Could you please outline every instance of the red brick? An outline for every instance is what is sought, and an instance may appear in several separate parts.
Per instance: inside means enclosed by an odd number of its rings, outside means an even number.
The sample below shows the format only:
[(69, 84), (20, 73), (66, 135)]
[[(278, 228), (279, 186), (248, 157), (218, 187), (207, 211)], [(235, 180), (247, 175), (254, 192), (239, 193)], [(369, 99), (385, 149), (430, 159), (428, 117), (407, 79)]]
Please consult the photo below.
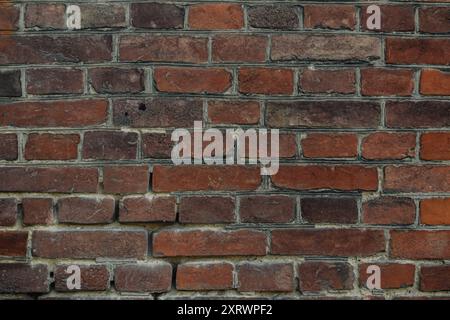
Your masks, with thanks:
[(309, 223), (334, 223), (345, 224), (356, 223), (358, 219), (358, 209), (356, 200), (351, 198), (339, 198), (322, 197), (318, 198), (301, 198), (301, 215), (304, 220)]
[[(381, 29), (368, 30), (374, 32), (403, 32), (414, 31), (415, 27), (414, 18), (415, 20), (414, 6), (412, 6), (401, 4), (403, 5), (378, 5), (380, 9), (381, 13)], [(363, 6), (361, 9), (361, 29), (367, 31), (368, 31), (367, 24), (368, 17), (373, 14), (367, 14), (367, 6)]]
[(292, 95), (294, 87), (293, 78), (293, 70), (291, 69), (258, 68), (239, 68), (239, 92), (247, 94), (265, 94), (270, 95), (283, 94)]
[(59, 223), (80, 224), (98, 224), (111, 223), (114, 218), (115, 203), (114, 198), (110, 197), (69, 197), (65, 198), (58, 199), (58, 219)]
[(0, 226), (12, 226), (16, 223), (18, 211), (17, 208), (17, 200), (14, 198), (0, 198)]
[(26, 28), (53, 29), (65, 29), (66, 25), (64, 17), (65, 17), (65, 5), (53, 3), (54, 4), (42, 3), (35, 3), (31, 4), (27, 4), (26, 6), (24, 19)]
[(388, 101), (386, 104), (386, 123), (388, 127), (403, 128), (416, 128), (443, 127), (450, 126), (450, 119), (448, 115), (450, 112), (450, 103), (447, 101), (415, 101), (417, 102), (410, 101), (400, 102)]
[(147, 256), (147, 244), (148, 240), (146, 231), (125, 231), (103, 230), (75, 231), (47, 231), (39, 230), (33, 232), (32, 241), (32, 250), (33, 256), (42, 258), (59, 259), (69, 258), (80, 259), (115, 258), (129, 258), (142, 259)]
[(389, 263), (380, 263), (375, 262), (371, 263), (367, 263), (359, 265), (359, 283), (361, 287), (366, 287), (367, 279), (371, 275), (367, 273), (367, 270), (370, 265), (374, 265), (380, 267), (381, 277), (381, 289), (399, 289), (414, 286), (415, 276), (415, 265), (411, 264)]
[(416, 138), (416, 133), (393, 133), (377, 132), (369, 135), (362, 140), (362, 155), (365, 159), (372, 160), (390, 159), (395, 160), (400, 160), (408, 158), (415, 158)]
[(82, 69), (52, 68), (42, 68), (40, 69), (30, 69), (26, 71), (27, 87), (27, 93), (37, 95), (65, 94), (81, 94), (84, 90), (84, 77)]
[(320, 128), (377, 128), (380, 122), (380, 107), (377, 103), (353, 101), (292, 101), (288, 102), (267, 102), (267, 125), (270, 127)]
[(7, 161), (17, 160), (18, 156), (18, 142), (16, 134), (0, 134), (0, 160), (9, 160)]
[(206, 63), (208, 59), (208, 51), (207, 47), (208, 39), (204, 37), (178, 36), (161, 35), (124, 35), (120, 37), (119, 48), (119, 53), (120, 61), (141, 62), (177, 62)]
[(301, 71), (299, 78), (299, 90), (306, 93), (333, 93), (348, 94), (355, 93), (356, 79), (354, 70), (350, 69), (305, 69)]
[(131, 3), (131, 15), (132, 25), (137, 28), (160, 29), (179, 29), (183, 27), (184, 21), (184, 15), (185, 13), (183, 8), (173, 4), (155, 3)]
[[(4, 36), (0, 37), (0, 45), (3, 49), (0, 58), (0, 64), (34, 64), (73, 63), (92, 63), (110, 61), (112, 57), (112, 39), (111, 35), (93, 35), (55, 36), (38, 35), (40, 36)], [(96, 50), (91, 50), (94, 45)]]
[(130, 222), (174, 222), (176, 219), (176, 199), (173, 197), (167, 197), (163, 196), (159, 197), (154, 197), (141, 196), (137, 197), (126, 197), (120, 202), (119, 220), (121, 223)]
[(405, 259), (416, 259), (420, 260), (427, 259), (450, 259), (450, 231), (446, 230), (438, 230), (434, 231), (422, 230), (408, 230), (400, 231), (395, 230), (390, 232), (390, 256), (394, 258)]
[(232, 264), (223, 262), (225, 263), (185, 263), (178, 265), (176, 275), (176, 286), (177, 290), (193, 290), (197, 291), (210, 290), (225, 290), (233, 288), (233, 274), (234, 268)]
[(450, 225), (450, 198), (435, 198), (433, 199), (425, 199), (420, 202), (420, 223), (427, 225)]
[(450, 192), (450, 166), (389, 166), (385, 168), (385, 176), (383, 190), (390, 192)]
[(305, 28), (310, 29), (345, 29), (354, 30), (355, 28), (356, 20), (355, 7), (350, 5), (329, 5), (325, 6), (321, 5), (308, 5), (303, 7), (304, 20), (304, 24)]
[(154, 72), (154, 78), (157, 90), (162, 92), (179, 93), (225, 93), (230, 88), (232, 77), (230, 72), (222, 68), (208, 68), (186, 67), (182, 68), (176, 67), (157, 67)]
[(405, 225), (414, 224), (416, 215), (415, 212), (416, 207), (413, 200), (408, 198), (386, 197), (383, 197), (368, 201), (363, 204), (362, 222), (368, 224), (375, 224), (388, 225), (392, 224)]
[(104, 169), (104, 177), (103, 179), (104, 191), (108, 193), (143, 193), (147, 192), (149, 183), (149, 171), (148, 166), (106, 166)]
[(0, 292), (5, 293), (17, 294), (18, 293), (44, 293), (49, 292), (49, 278), (48, 280), (49, 271), (47, 265), (41, 264), (36, 264), (34, 265), (22, 263), (2, 263), (0, 266)]
[(450, 32), (450, 12), (448, 7), (423, 7), (419, 9), (419, 19), (420, 27), (419, 25), (420, 32), (425, 33), (446, 33)]
[(420, 290), (428, 292), (437, 291), (446, 291), (450, 290), (450, 276), (449, 278), (450, 270), (450, 265), (441, 265), (439, 266), (422, 266), (420, 270)]
[(370, 256), (385, 251), (385, 241), (383, 231), (377, 230), (353, 229), (289, 229), (285, 230), (272, 230), (271, 253), (278, 255), (305, 255), (328, 256)]
[(438, 39), (424, 38), (396, 38), (392, 37), (386, 39), (386, 63), (405, 64), (423, 64), (450, 65), (450, 40), (443, 38)]
[(242, 6), (238, 4), (226, 3), (210, 3), (208, 4), (197, 4), (189, 6), (189, 13), (188, 24), (191, 29), (202, 30), (213, 30), (236, 29), (240, 29), (244, 27), (244, 15)]
[(97, 93), (138, 93), (145, 90), (144, 83), (144, 74), (143, 70), (139, 69), (106, 68), (96, 68), (89, 71), (90, 81), (91, 85)]
[(444, 132), (433, 132), (429, 133), (425, 133), (421, 135), (421, 144), (420, 155), (421, 159), (428, 160), (450, 160), (450, 133)]
[(347, 60), (356, 60), (367, 61), (379, 58), (381, 55), (381, 44), (380, 40), (374, 37), (349, 35), (314, 35), (292, 34), (274, 35), (272, 41), (271, 59), (275, 61), (302, 60), (334, 60), (338, 61)]
[(353, 158), (357, 156), (358, 137), (354, 134), (335, 134), (315, 133), (311, 133), (301, 140), (303, 156), (307, 158)]
[(130, 264), (117, 266), (114, 271), (115, 274), (114, 279), (116, 290), (123, 292), (166, 292), (170, 290), (172, 281), (172, 268), (171, 264), (164, 262), (156, 263), (137, 265)]
[(126, 9), (124, 5), (118, 4), (109, 3), (107, 4), (83, 4), (79, 5), (81, 10), (81, 25), (82, 29), (112, 28), (119, 28), (126, 27)]
[(142, 133), (142, 153), (144, 158), (168, 159), (171, 158), (171, 152), (175, 142), (172, 142), (170, 133), (154, 132), (149, 133)]
[(70, 265), (57, 265), (54, 272), (55, 276), (55, 290), (59, 292), (93, 291), (103, 291), (109, 289), (110, 273), (106, 265), (76, 265), (80, 268), (81, 278), (81, 282), (80, 280), (81, 288), (79, 289), (69, 289), (67, 286), (67, 279), (72, 274), (66, 272)]
[(266, 59), (266, 49), (268, 44), (268, 40), (266, 36), (244, 35), (218, 35), (213, 37), (212, 44), (212, 59), (216, 62), (264, 62)]
[(243, 292), (251, 292), (255, 291), (260, 292), (264, 291), (281, 292), (290, 292), (294, 290), (294, 272), (292, 264), (286, 263), (245, 263), (238, 266), (238, 291)]
[(260, 104), (255, 101), (234, 101), (213, 100), (208, 102), (208, 116), (212, 124), (234, 124), (239, 125), (254, 124), (258, 124), (260, 120)]
[(153, 191), (158, 192), (187, 191), (218, 190), (256, 190), (261, 184), (260, 168), (256, 167), (232, 166), (164, 166), (156, 165), (153, 170)]
[(72, 160), (77, 159), (78, 153), (78, 145), (80, 142), (80, 138), (78, 134), (63, 134), (33, 133), (28, 135), (26, 143), (24, 156), (26, 160)]
[(371, 68), (370, 68), (361, 69), (361, 93), (366, 96), (390, 96), (394, 95), (399, 96), (409, 96), (412, 94), (414, 87), (414, 73), (412, 70), (404, 69)]
[(20, 15), (20, 10), (19, 6), (14, 5), (10, 5), (6, 3), (2, 3), (4, 4), (0, 4), (0, 31), (13, 31), (18, 30)]
[(0, 256), (13, 257), (25, 257), (27, 253), (28, 232), (24, 231), (0, 231)]
[(251, 6), (247, 7), (248, 17), (248, 25), (254, 28), (269, 29), (279, 29), (284, 30), (297, 29), (299, 26), (299, 22), (298, 11), (296, 7), (283, 4), (281, 5), (265, 5)]
[(285, 188), (299, 190), (313, 190), (322, 189), (347, 191), (356, 190), (377, 190), (378, 184), (377, 168), (373, 168), (351, 165), (328, 166), (312, 165), (281, 165), (277, 174), (271, 177), (273, 184), (280, 188)]
[(287, 223), (292, 222), (295, 218), (295, 198), (282, 195), (278, 196), (274, 195), (270, 196), (260, 195), (255, 195), (251, 196), (240, 197), (240, 208), (239, 213), (241, 222), (256, 223)]
[(83, 159), (108, 160), (113, 160), (136, 159), (137, 154), (138, 134), (134, 132), (100, 131), (92, 131), (84, 133), (83, 152)]
[(446, 72), (438, 70), (429, 69), (425, 69), (421, 71), (420, 86), (420, 93), (424, 95), (450, 95), (450, 72)]
[(267, 239), (264, 232), (253, 230), (238, 230), (230, 231), (208, 230), (197, 230), (193, 229), (183, 230), (177, 230), (171, 229), (159, 231), (153, 235), (153, 255), (157, 257), (192, 256), (261, 256), (266, 254)]
[(315, 292), (337, 290), (349, 290), (353, 289), (353, 282), (354, 280), (353, 269), (351, 265), (347, 263), (335, 262), (336, 263), (322, 262), (305, 262), (298, 265), (299, 283), (299, 288), (301, 292)]
[(24, 225), (47, 225), (52, 224), (53, 220), (53, 200), (50, 198), (22, 198), (23, 216), (23, 221)]
[(25, 102), (5, 103), (0, 104), (0, 126), (29, 127), (82, 127), (102, 124), (106, 121), (107, 115), (107, 100), (92, 99), (88, 100), (62, 101), (34, 102), (29, 101)]
[(4, 167), (0, 169), (0, 191), (11, 192), (67, 192), (71, 193), (76, 192), (97, 192), (98, 186), (98, 171), (96, 168), (66, 167), (47, 167), (43, 168), (35, 167)]
[(235, 221), (235, 202), (232, 197), (210, 196), (193, 196), (189, 197), (182, 197), (179, 206), (179, 223), (207, 223), (211, 224), (220, 223), (231, 223)]

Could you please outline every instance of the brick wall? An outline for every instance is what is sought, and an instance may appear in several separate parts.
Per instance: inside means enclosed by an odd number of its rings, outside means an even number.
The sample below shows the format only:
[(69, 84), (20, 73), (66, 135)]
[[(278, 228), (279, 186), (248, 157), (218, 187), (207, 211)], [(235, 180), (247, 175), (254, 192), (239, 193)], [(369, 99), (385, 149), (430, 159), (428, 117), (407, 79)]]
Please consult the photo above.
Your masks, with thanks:
[[(450, 4), (449, 0), (399, 1), (178, 1), (140, 2), (123, 0), (98, 3), (79, 2), (82, 30), (67, 30), (64, 1), (39, 1), (1, 2), (0, 16), (0, 297), (69, 298), (149, 298), (168, 299), (178, 297), (350, 297), (355, 298), (450, 297)], [(174, 166), (170, 159), (172, 130), (192, 127), (195, 120), (203, 121), (207, 128), (280, 128), (280, 170), (275, 176), (262, 176), (256, 166)], [(368, 30), (366, 7), (377, 3), (382, 11), (381, 30)], [(69, 291), (66, 284), (68, 265), (79, 265), (82, 277), (82, 289)], [(366, 289), (367, 266), (376, 264), (381, 270), (381, 290)]]

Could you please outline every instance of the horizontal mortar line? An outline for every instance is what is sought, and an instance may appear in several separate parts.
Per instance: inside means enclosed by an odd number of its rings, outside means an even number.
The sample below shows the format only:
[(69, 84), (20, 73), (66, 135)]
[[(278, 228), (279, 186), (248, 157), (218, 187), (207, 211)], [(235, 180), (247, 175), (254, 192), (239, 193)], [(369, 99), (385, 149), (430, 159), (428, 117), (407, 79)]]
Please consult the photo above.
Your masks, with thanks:
[[(259, 0), (221, 0), (220, 2), (243, 4), (290, 4), (288, 5), (297, 4), (302, 4), (306, 5), (311, 4), (321, 4), (325, 5), (330, 4), (351, 4), (368, 5), (367, 1), (359, 0), (343, 0), (339, 1), (333, 0), (310, 0), (303, 1), (297, 0), (286, 0), (282, 1), (278, 0), (267, 0), (263, 2)], [(213, 3), (217, 3), (219, 0), (179, 0), (181, 1), (173, 0), (147, 0), (147, 2), (153, 2), (165, 4), (169, 3), (172, 4), (192, 4)], [(429, 5), (422, 1), (411, 1), (391, 0), (393, 1), (379, 3), (378, 0), (373, 0), (374, 4), (386, 5), (387, 4), (401, 4), (405, 5), (416, 4)], [(13, 2), (18, 4), (25, 3), (66, 3), (68, 0), (55, 0), (51, 1), (47, 0), (46, 1), (38, 0), (16, 0)], [(107, 4), (111, 3), (120, 4), (128, 4), (136, 1), (113, 0), (106, 1), (104, 0), (95, 1), (95, 4)], [(88, 3), (93, 5), (92, 0), (77, 0), (76, 3), (86, 4)], [(429, 4), (438, 4), (448, 5), (448, 2), (435, 0), (437, 1)], [(5, 0), (1, 0), (0, 3), (5, 2), (11, 5), (11, 1)], [(137, 1), (138, 2), (144, 2), (142, 1)]]
[(381, 225), (359, 224), (351, 224), (353, 223), (345, 224), (328, 224), (324, 223), (316, 224), (303, 223), (305, 224), (293, 223), (278, 224), (270, 223), (259, 223), (255, 224), (249, 223), (242, 223), (240, 224), (231, 224), (225, 225), (225, 229), (262, 229), (266, 230), (281, 229), (287, 229), (294, 228), (299, 229), (330, 230), (352, 230), (357, 229), (378, 230), (383, 229), (381, 230), (395, 231), (399, 230), (404, 231), (436, 231), (443, 230), (447, 231), (450, 230), (450, 226), (438, 226), (434, 227), (409, 225)]

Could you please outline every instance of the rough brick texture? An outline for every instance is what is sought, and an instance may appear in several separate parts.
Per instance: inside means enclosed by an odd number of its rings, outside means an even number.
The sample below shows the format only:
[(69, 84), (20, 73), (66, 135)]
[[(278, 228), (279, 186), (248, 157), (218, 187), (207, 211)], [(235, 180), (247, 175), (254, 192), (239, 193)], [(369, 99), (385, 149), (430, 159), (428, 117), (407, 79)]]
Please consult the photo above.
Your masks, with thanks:
[[(386, 1), (179, 0), (163, 1), (124, 0), (116, 1), (3, 1), (0, 5), (0, 299), (23, 298), (31, 299), (90, 298), (120, 299), (239, 298), (344, 299), (450, 298), (450, 0)], [(260, 163), (252, 163), (248, 143), (243, 157), (231, 154), (232, 146), (219, 144), (214, 155), (218, 163), (208, 164), (190, 150), (185, 153), (193, 162), (175, 166), (171, 158), (177, 139), (171, 139), (178, 128), (195, 135), (194, 121), (202, 121), (203, 127), (224, 133), (232, 129), (279, 130), (279, 169), (274, 175), (262, 176)], [(80, 265), (82, 287), (71, 291), (66, 284), (72, 274), (66, 272), (70, 265)], [(381, 289), (370, 290), (367, 269), (374, 264), (381, 269)], [(81, 13), (80, 28), (69, 30), (67, 6), (78, 5)], [(381, 12), (380, 29), (370, 29), (368, 6), (378, 5)], [(206, 151), (210, 144), (196, 145), (192, 136), (191, 146)], [(227, 152), (221, 159), (218, 150)]]

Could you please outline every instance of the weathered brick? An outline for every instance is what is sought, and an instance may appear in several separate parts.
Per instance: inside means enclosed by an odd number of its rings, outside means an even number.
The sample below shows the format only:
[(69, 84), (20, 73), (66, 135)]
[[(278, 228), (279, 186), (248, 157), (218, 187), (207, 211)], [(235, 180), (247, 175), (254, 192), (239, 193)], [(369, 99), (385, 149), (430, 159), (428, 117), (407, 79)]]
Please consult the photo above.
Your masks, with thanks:
[(18, 211), (17, 206), (17, 200), (14, 198), (0, 198), (0, 226), (12, 226), (16, 223)]
[(404, 69), (373, 68), (365, 68), (361, 70), (361, 93), (366, 96), (390, 96), (394, 95), (401, 96), (409, 96), (412, 94), (414, 87), (414, 73), (412, 70)]
[(271, 127), (298, 127), (321, 128), (376, 128), (380, 122), (380, 108), (378, 103), (367, 102), (339, 101), (318, 101), (314, 102), (304, 101), (293, 101), (291, 102), (271, 102), (267, 103), (267, 125)]
[[(369, 30), (375, 32), (403, 32), (414, 31), (415, 27), (414, 18), (415, 20), (414, 6), (404, 5), (378, 5), (380, 9), (381, 13), (381, 29)], [(363, 6), (360, 11), (361, 13), (361, 29), (367, 31), (367, 20), (371, 14), (368, 14), (367, 11), (368, 6)]]
[(232, 289), (233, 285), (233, 274), (234, 268), (232, 264), (224, 262), (225, 263), (185, 263), (178, 265), (176, 275), (176, 286), (177, 290), (196, 290), (194, 291), (202, 290), (221, 290)]
[(118, 291), (125, 292), (166, 292), (170, 290), (172, 281), (172, 265), (166, 262), (159, 262), (161, 263), (140, 264), (136, 265), (130, 264), (117, 266), (114, 271), (114, 276), (115, 286)]
[(231, 73), (225, 69), (221, 68), (210, 68), (186, 67), (182, 68), (176, 67), (157, 67), (154, 72), (154, 78), (157, 90), (162, 92), (177, 93), (225, 93), (230, 88), (232, 77)]
[(26, 141), (24, 157), (28, 160), (70, 160), (77, 159), (78, 151), (78, 145), (80, 142), (80, 138), (78, 134), (60, 134), (38, 133), (32, 133), (27, 136), (27, 141)]
[(450, 95), (450, 72), (443, 71), (430, 69), (422, 70), (420, 80), (420, 93), (424, 95)]
[(450, 192), (450, 166), (419, 166), (415, 165), (413, 166), (389, 166), (385, 167), (385, 176), (383, 189), (388, 192)]
[(39, 101), (34, 102), (30, 101), (10, 103), (0, 103), (0, 126), (27, 127), (81, 127), (97, 125), (104, 123), (107, 117), (107, 100), (92, 99), (91, 100), (57, 101), (49, 101), (45, 102)]
[(293, 265), (288, 263), (245, 263), (238, 266), (238, 291), (242, 292), (257, 291), (261, 292), (263, 291), (286, 292), (290, 292), (294, 290), (294, 274)]
[(107, 4), (83, 4), (79, 5), (81, 13), (81, 28), (84, 29), (111, 28), (119, 28), (126, 27), (126, 11), (125, 6), (120, 4), (109, 3)]
[(357, 156), (358, 137), (353, 134), (337, 134), (315, 133), (311, 133), (301, 140), (303, 156), (307, 158), (353, 158)]
[(240, 29), (244, 27), (244, 15), (242, 6), (238, 4), (228, 3), (206, 3), (204, 4), (194, 4), (189, 7), (189, 11), (188, 24), (191, 29), (202, 30), (212, 30), (235, 29)]
[(323, 189), (347, 191), (356, 190), (376, 190), (378, 185), (377, 168), (373, 168), (351, 165), (328, 166), (312, 165), (281, 165), (277, 174), (270, 177), (276, 187), (300, 190), (308, 190)]
[(103, 175), (104, 175), (103, 180), (104, 191), (108, 193), (143, 193), (147, 192), (149, 183), (149, 171), (148, 167), (144, 165), (138, 166), (107, 166), (104, 168)]
[(416, 208), (413, 200), (408, 198), (386, 197), (381, 197), (376, 199), (365, 202), (362, 209), (362, 222), (368, 224), (376, 224), (387, 225), (391, 224), (402, 225), (414, 224), (416, 216), (415, 211)]
[(372, 160), (389, 159), (398, 160), (415, 157), (416, 139), (416, 133), (409, 133), (377, 132), (369, 135), (362, 140), (362, 155), (365, 159)]
[(0, 134), (0, 160), (7, 160), (11, 161), (13, 160), (17, 160), (18, 156), (18, 142), (16, 134)]
[(321, 197), (319, 198), (302, 198), (300, 203), (301, 205), (301, 215), (304, 220), (309, 223), (334, 223), (345, 224), (356, 223), (358, 219), (358, 209), (356, 200), (352, 198), (330, 198)]
[(381, 44), (380, 40), (374, 37), (365, 36), (343, 35), (298, 35), (291, 34), (287, 35), (273, 35), (272, 42), (271, 58), (275, 61), (298, 60), (348, 60), (369, 61), (374, 59), (378, 59), (381, 55)]
[(131, 258), (142, 259), (146, 257), (147, 253), (147, 244), (148, 240), (146, 231), (125, 231), (103, 230), (75, 231), (47, 231), (39, 230), (33, 232), (32, 241), (32, 250), (33, 256), (38, 257), (54, 259), (74, 258), (75, 259), (120, 258)]
[(391, 37), (386, 39), (386, 63), (405, 64), (423, 64), (450, 65), (450, 40), (443, 38), (438, 39), (424, 38), (399, 38)]
[(7, 3), (2, 3), (4, 4), (0, 4), (0, 31), (13, 31), (18, 30), (19, 25), (20, 13), (20, 7), (17, 5), (11, 5)]
[(144, 81), (144, 74), (143, 70), (139, 69), (108, 68), (96, 68), (90, 70), (89, 74), (92, 86), (97, 93), (137, 93), (145, 90)]
[(24, 263), (2, 263), (0, 266), (0, 292), (5, 293), (45, 293), (49, 291), (49, 278), (48, 280), (49, 271), (47, 265), (41, 264), (37, 264), (33, 265)]
[(26, 28), (53, 29), (65, 29), (66, 25), (64, 17), (65, 17), (65, 11), (66, 9), (64, 4), (56, 3), (51, 4), (49, 3), (33, 3), (31, 4), (27, 4), (25, 8), (25, 15), (24, 19)]
[(388, 127), (395, 128), (413, 128), (446, 127), (450, 126), (450, 117), (447, 116), (450, 114), (450, 102), (446, 101), (404, 101), (400, 102), (388, 101), (386, 104), (386, 123)]
[(264, 222), (271, 223), (288, 223), (293, 221), (295, 217), (295, 198), (288, 196), (272, 196), (257, 195), (253, 196), (240, 197), (240, 208), (239, 213), (241, 222), (247, 222), (260, 223)]
[(69, 289), (67, 286), (67, 280), (71, 273), (67, 273), (68, 267), (71, 265), (57, 265), (54, 272), (55, 276), (55, 290), (61, 292), (91, 291), (103, 291), (109, 289), (110, 273), (106, 265), (78, 265), (80, 268), (81, 282), (80, 280), (81, 288), (79, 289)]
[(137, 154), (138, 134), (133, 132), (102, 131), (91, 131), (84, 134), (83, 151), (83, 159), (110, 160), (136, 159)]
[(355, 29), (356, 19), (355, 7), (351, 5), (329, 5), (325, 6), (321, 5), (308, 5), (304, 7), (304, 24), (305, 28), (310, 29), (346, 29), (353, 30)]
[(202, 101), (200, 100), (181, 98), (155, 98), (146, 100), (131, 100), (125, 99), (113, 101), (113, 118), (114, 124), (119, 126), (165, 128), (169, 127), (186, 128), (192, 127), (195, 121), (202, 121)]
[(379, 230), (351, 229), (289, 229), (285, 230), (272, 230), (271, 253), (278, 255), (305, 255), (328, 256), (370, 256), (385, 251), (385, 240), (383, 231)]
[(57, 214), (59, 223), (80, 224), (98, 224), (111, 223), (114, 218), (115, 203), (114, 198), (110, 197), (66, 197), (58, 200), (58, 209)]
[(218, 35), (213, 37), (212, 44), (212, 59), (216, 62), (264, 62), (266, 59), (266, 53), (268, 42), (268, 38), (264, 36), (250, 35)]
[(299, 18), (297, 14), (297, 8), (292, 6), (282, 5), (261, 5), (259, 6), (252, 6), (247, 9), (248, 13), (248, 20), (249, 26), (254, 28), (269, 29), (279, 29), (283, 30), (296, 29), (299, 27)]
[(259, 94), (274, 95), (281, 94), (292, 95), (294, 87), (293, 70), (289, 69), (261, 68), (247, 68), (239, 68), (239, 92), (246, 94)]
[(360, 287), (366, 287), (367, 279), (371, 275), (367, 273), (367, 270), (370, 265), (374, 265), (379, 267), (381, 272), (381, 289), (398, 289), (403, 288), (410, 287), (414, 285), (415, 272), (415, 265), (411, 264), (389, 263), (367, 263), (359, 265), (359, 281)]
[(450, 273), (450, 266), (448, 265), (432, 266), (428, 266), (424, 265), (426, 266), (421, 266), (420, 271), (420, 290), (428, 292), (435, 291), (446, 291), (450, 290), (450, 277), (448, 276)]
[(299, 289), (303, 292), (314, 292), (336, 290), (349, 290), (353, 289), (353, 282), (354, 280), (353, 269), (351, 265), (347, 263), (337, 262), (305, 262), (298, 265), (299, 283)]
[(64, 93), (70, 94), (83, 93), (84, 89), (84, 78), (83, 71), (80, 69), (70, 68), (72, 69), (64, 68), (42, 68), (40, 69), (30, 69), (26, 71), (27, 87), (27, 93), (37, 95), (66, 94)]
[(8, 71), (0, 71), (0, 97), (21, 97), (22, 95), (21, 79), (21, 75), (19, 70), (14, 70)]
[(425, 199), (420, 202), (420, 223), (427, 225), (450, 225), (450, 198), (432, 198), (430, 199)]
[(142, 153), (144, 158), (167, 159), (171, 157), (171, 152), (174, 145), (174, 142), (171, 141), (171, 133), (153, 132), (151, 133), (142, 133)]
[(120, 204), (119, 219), (120, 223), (133, 222), (174, 222), (176, 219), (176, 199), (173, 197), (159, 196), (138, 196), (140, 197), (133, 196), (123, 198)]
[(421, 260), (426, 259), (448, 259), (450, 256), (450, 231), (446, 230), (395, 230), (390, 232), (390, 256), (394, 258), (405, 259), (417, 259)]
[(197, 230), (193, 229), (177, 230), (171, 229), (156, 232), (153, 236), (153, 255), (158, 257), (167, 256), (260, 256), (266, 254), (266, 234), (260, 231), (252, 230), (218, 231), (220, 230)]
[(419, 26), (420, 32), (431, 33), (450, 33), (450, 12), (448, 7), (420, 7), (419, 10), (419, 21), (420, 25)]
[(25, 257), (27, 253), (28, 232), (24, 231), (0, 231), (0, 256), (13, 257)]
[(260, 186), (261, 182), (260, 170), (258, 167), (230, 166), (211, 166), (207, 167), (203, 166), (166, 166), (156, 165), (153, 170), (153, 191), (158, 192), (216, 190), (255, 190)]
[(421, 134), (420, 147), (420, 155), (421, 159), (428, 160), (450, 160), (450, 133), (444, 132), (432, 132), (428, 133)]
[(231, 223), (235, 221), (235, 202), (232, 197), (212, 196), (193, 196), (187, 197), (188, 196), (180, 198), (179, 211), (179, 223), (208, 223), (212, 224), (217, 223)]
[(178, 29), (183, 27), (184, 19), (184, 9), (173, 4), (155, 3), (131, 3), (131, 13), (132, 25), (137, 28), (158, 29)]
[(43, 168), (37, 167), (2, 167), (0, 170), (0, 191), (11, 192), (67, 192), (71, 193), (76, 192), (97, 192), (98, 186), (98, 171), (96, 168), (66, 167), (47, 167)]
[(22, 198), (23, 217), (23, 221), (24, 225), (50, 225), (53, 221), (53, 200), (50, 198)]
[(331, 93), (348, 94), (355, 93), (356, 89), (356, 80), (355, 71), (351, 69), (305, 69), (301, 71), (299, 78), (299, 90), (306, 93)]
[(260, 120), (261, 113), (260, 112), (260, 104), (255, 101), (237, 101), (233, 100), (229, 101), (221, 100), (213, 100), (208, 102), (208, 116), (211, 123), (216, 124), (235, 124), (239, 125), (254, 124), (258, 124)]

